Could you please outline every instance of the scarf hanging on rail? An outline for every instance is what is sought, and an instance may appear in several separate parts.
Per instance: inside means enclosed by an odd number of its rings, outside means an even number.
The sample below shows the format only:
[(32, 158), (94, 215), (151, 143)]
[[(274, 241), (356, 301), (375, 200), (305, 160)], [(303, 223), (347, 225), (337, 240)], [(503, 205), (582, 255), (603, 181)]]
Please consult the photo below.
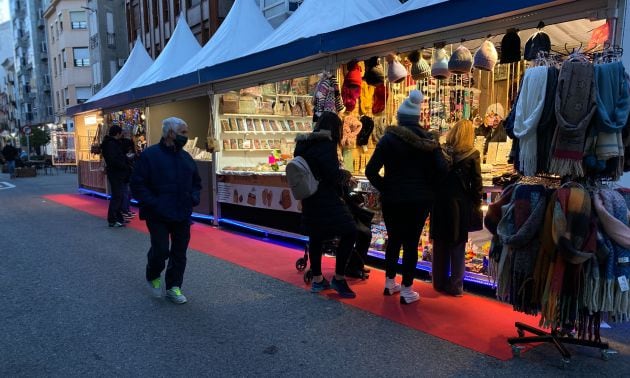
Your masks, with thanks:
[(599, 167), (606, 167), (606, 160), (615, 159), (615, 164), (611, 165), (614, 170), (610, 175), (616, 179), (623, 173), (623, 161), (624, 149), (621, 129), (626, 125), (630, 108), (630, 95), (625, 77), (625, 71), (621, 61), (595, 65), (595, 76), (597, 88), (597, 112), (595, 153)]
[(580, 290), (582, 286), (581, 277), (582, 264), (593, 256), (596, 246), (596, 237), (595, 226), (591, 218), (591, 199), (589, 193), (581, 187), (566, 187), (557, 189), (552, 219), (552, 236), (558, 252), (550, 266), (542, 307), (541, 325), (555, 329), (569, 325), (571, 329), (578, 319), (578, 313), (581, 295)]
[(608, 257), (612, 257), (613, 264), (607, 264), (606, 279), (603, 291), (606, 298), (612, 298), (612, 303), (606, 306), (612, 313), (615, 319), (621, 321), (630, 319), (630, 291), (624, 290), (620, 285), (620, 279), (628, 281), (630, 277), (630, 249), (623, 246), (627, 241), (619, 238), (619, 236), (630, 232), (628, 213), (628, 208), (622, 195), (616, 191), (608, 189), (598, 191), (595, 195), (594, 201), (598, 214), (606, 212), (620, 222), (614, 227), (619, 228), (610, 234), (606, 233), (604, 236), (609, 238), (613, 253)]
[(516, 106), (516, 112), (513, 131), (515, 136), (519, 139), (519, 166), (524, 175), (529, 176), (535, 175), (537, 166), (537, 134), (536, 130), (541, 117), (545, 101), (545, 92), (547, 81), (547, 67), (540, 66), (530, 68), (526, 70), (522, 85), (521, 93)]
[(545, 94), (545, 100), (541, 117), (537, 129), (537, 159), (538, 157), (537, 172), (541, 173), (548, 172), (549, 159), (551, 151), (550, 150), (553, 137), (557, 124), (555, 112), (556, 91), (558, 80), (559, 70), (556, 66), (547, 67), (547, 82)]
[(555, 106), (558, 125), (553, 138), (552, 157), (550, 163), (550, 172), (562, 176), (573, 176), (584, 177), (584, 170), (582, 164), (587, 127), (596, 111), (594, 72), (593, 65), (589, 62), (568, 61), (563, 64), (559, 75)]
[(541, 185), (518, 185), (514, 190), (513, 201), (513, 226), (503, 222), (499, 224), (498, 231), (504, 246), (503, 253), (510, 255), (505, 257), (509, 264), (503, 264), (499, 274), (503, 276), (510, 275), (509, 286), (505, 288), (504, 292), (509, 292), (509, 301), (516, 311), (532, 314), (537, 314), (539, 308), (531, 306), (532, 300), (533, 274), (538, 252), (540, 248), (540, 240), (538, 236), (543, 222), (546, 205), (546, 188)]

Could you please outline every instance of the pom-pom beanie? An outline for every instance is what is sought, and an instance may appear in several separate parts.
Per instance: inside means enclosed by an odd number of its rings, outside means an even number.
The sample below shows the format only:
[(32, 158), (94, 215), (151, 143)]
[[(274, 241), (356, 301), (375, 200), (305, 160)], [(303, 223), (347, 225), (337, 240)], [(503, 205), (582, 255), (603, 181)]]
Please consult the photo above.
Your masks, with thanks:
[(424, 58), (419, 51), (413, 51), (408, 57), (408, 58), (412, 64), (410, 72), (413, 80), (422, 80), (431, 76), (431, 69), (429, 64)]
[(433, 64), (431, 67), (431, 75), (435, 78), (439, 80), (443, 79), (447, 79), (450, 77), (450, 73), (448, 67), (449, 58), (444, 48), (440, 48), (435, 50), (433, 57)]
[(421, 110), (421, 104), (423, 100), (423, 95), (421, 91), (417, 90), (411, 90), (409, 95), (402, 103), (398, 109), (397, 116), (399, 124), (408, 123), (418, 124), (419, 122)]
[(460, 45), (453, 53), (448, 63), (448, 69), (451, 73), (456, 74), (466, 74), (470, 73), (472, 66), (473, 62), (472, 55), (468, 48), (462, 45)]
[(399, 62), (398, 57), (394, 54), (389, 53), (387, 57), (388, 67), (388, 80), (393, 83), (398, 83), (404, 80), (407, 75), (407, 71), (403, 65)]
[(485, 40), (475, 54), (474, 57), (474, 67), (478, 69), (488, 71), (492, 71), (497, 62), (498, 58), (498, 54), (496, 49), (494, 45), (490, 40)]
[(384, 83), (385, 78), (384, 75), (384, 71), (382, 66), (379, 61), (379, 57), (372, 57), (364, 62), (365, 64), (365, 71), (364, 78), (365, 82), (369, 85), (376, 86)]
[(530, 37), (525, 44), (524, 55), (525, 60), (535, 60), (537, 57), (539, 52), (550, 53), (551, 49), (551, 42), (549, 36), (543, 31), (539, 30)]
[(341, 91), (342, 99), (347, 111), (351, 112), (355, 109), (358, 98), (359, 99), (361, 92), (361, 70), (359, 66), (356, 61), (352, 61), (347, 64), (348, 73), (345, 76)]
[(515, 30), (509, 30), (504, 36), (501, 41), (500, 50), (501, 51), (500, 58), (500, 63), (504, 64), (509, 63), (519, 62), (521, 59), (521, 42), (520, 38), (518, 34)]

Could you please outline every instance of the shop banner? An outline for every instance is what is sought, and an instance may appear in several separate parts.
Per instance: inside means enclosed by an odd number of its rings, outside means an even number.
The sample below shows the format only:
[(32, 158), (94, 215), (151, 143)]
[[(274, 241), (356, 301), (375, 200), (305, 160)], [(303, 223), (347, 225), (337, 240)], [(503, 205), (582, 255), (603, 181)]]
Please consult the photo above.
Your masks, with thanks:
[(289, 189), (285, 187), (264, 186), (258, 185), (236, 184), (222, 182), (218, 182), (217, 200), (219, 202), (245, 206), (284, 211), (301, 212), (301, 202), (294, 199)]

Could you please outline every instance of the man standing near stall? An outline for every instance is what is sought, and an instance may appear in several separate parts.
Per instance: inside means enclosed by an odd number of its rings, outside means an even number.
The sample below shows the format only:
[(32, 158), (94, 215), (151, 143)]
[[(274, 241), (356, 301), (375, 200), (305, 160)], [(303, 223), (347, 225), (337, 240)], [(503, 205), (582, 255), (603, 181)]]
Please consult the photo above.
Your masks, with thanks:
[(145, 220), (150, 234), (151, 246), (147, 255), (146, 278), (155, 297), (161, 297), (162, 291), (161, 274), (167, 262), (165, 277), (166, 298), (177, 304), (187, 303), (187, 298), (182, 294), (181, 289), (186, 263), (186, 252), (189, 244), (192, 208), (200, 203), (201, 181), (196, 164), (188, 152), (183, 149), (188, 139), (188, 126), (182, 119), (172, 117), (162, 120), (162, 137), (159, 143), (151, 146), (142, 152), (135, 165), (131, 180), (131, 188), (134, 198), (138, 200), (140, 209), (139, 218)]

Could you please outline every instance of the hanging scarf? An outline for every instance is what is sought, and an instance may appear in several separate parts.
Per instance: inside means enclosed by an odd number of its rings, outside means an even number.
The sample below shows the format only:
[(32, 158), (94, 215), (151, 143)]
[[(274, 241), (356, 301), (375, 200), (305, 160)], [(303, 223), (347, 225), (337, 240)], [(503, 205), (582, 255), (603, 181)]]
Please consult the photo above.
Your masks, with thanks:
[(544, 295), (546, 300), (543, 304), (541, 324), (554, 328), (570, 324), (575, 324), (578, 318), (578, 306), (580, 302), (581, 276), (582, 263), (591, 258), (596, 248), (596, 236), (594, 224), (591, 218), (591, 202), (589, 194), (583, 188), (575, 187), (566, 187), (557, 190), (553, 211), (551, 233), (554, 242), (558, 251), (550, 267)]
[(532, 295), (533, 301), (532, 305), (542, 309), (543, 303), (548, 303), (548, 299), (545, 295), (545, 290), (548, 277), (551, 266), (556, 257), (556, 249), (551, 231), (553, 222), (553, 212), (557, 198), (555, 190), (550, 196), (547, 202), (543, 226), (540, 236), (541, 243), (541, 247), (537, 258), (533, 276), (533, 293)]
[(503, 268), (511, 269), (510, 290), (509, 298), (514, 310), (531, 314), (536, 314), (540, 308), (531, 306), (533, 289), (533, 274), (535, 265), (540, 247), (540, 240), (538, 236), (543, 222), (546, 205), (546, 189), (541, 185), (520, 185), (515, 189), (513, 202), (514, 206), (514, 227), (511, 234), (506, 230), (499, 228), (499, 233), (504, 244), (509, 248), (509, 252), (512, 256), (511, 260), (512, 266)]
[(554, 135), (552, 145), (552, 158), (550, 162), (550, 172), (562, 176), (572, 175), (581, 177), (585, 175), (582, 163), (587, 127), (596, 111), (594, 73), (593, 64), (585, 62), (568, 62), (564, 63), (559, 75), (555, 107), (558, 126)]
[[(610, 239), (610, 244), (614, 253), (612, 255), (613, 261), (612, 284), (608, 279), (607, 294), (612, 296), (613, 300), (612, 307), (612, 313), (616, 320), (629, 320), (630, 314), (630, 291), (622, 291), (618, 281), (619, 277), (625, 276), (627, 281), (630, 277), (630, 249), (622, 246), (618, 237), (618, 233), (611, 234), (606, 234)], [(600, 190), (596, 194), (607, 213), (612, 216), (624, 225), (627, 234), (630, 230), (628, 216), (628, 210), (624, 198), (617, 192), (613, 190)], [(607, 279), (611, 278), (609, 270), (607, 273)]]
[(513, 130), (514, 134), (519, 140), (519, 166), (525, 176), (535, 176), (537, 165), (537, 134), (536, 129), (541, 117), (545, 102), (545, 96), (547, 80), (547, 67), (540, 66), (526, 69), (521, 89), (517, 104)]
[(557, 122), (555, 112), (555, 103), (556, 97), (555, 95), (558, 81), (559, 69), (555, 65), (547, 68), (547, 82), (545, 96), (545, 101), (541, 117), (537, 129), (537, 172), (542, 173), (548, 172), (551, 145), (554, 133), (557, 126)]

